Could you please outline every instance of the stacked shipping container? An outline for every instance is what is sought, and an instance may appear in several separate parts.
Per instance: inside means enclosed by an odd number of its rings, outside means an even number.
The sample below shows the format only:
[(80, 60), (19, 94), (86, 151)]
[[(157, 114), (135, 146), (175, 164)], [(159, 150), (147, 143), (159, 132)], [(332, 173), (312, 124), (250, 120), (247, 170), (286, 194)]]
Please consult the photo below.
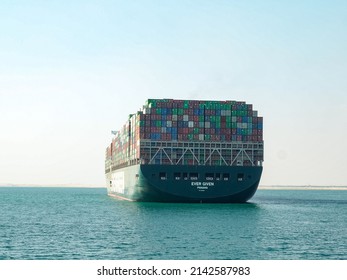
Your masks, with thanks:
[[(113, 165), (131, 164), (143, 157), (146, 151), (141, 149), (141, 141), (191, 142), (251, 143), (263, 143), (263, 118), (258, 116), (257, 111), (253, 110), (252, 105), (237, 101), (210, 101), (188, 100), (158, 99), (149, 99), (143, 107), (143, 109), (135, 114), (129, 116), (127, 123), (116, 134), (111, 144), (106, 151), (106, 165), (112, 161)], [(262, 153), (257, 159), (262, 161)]]

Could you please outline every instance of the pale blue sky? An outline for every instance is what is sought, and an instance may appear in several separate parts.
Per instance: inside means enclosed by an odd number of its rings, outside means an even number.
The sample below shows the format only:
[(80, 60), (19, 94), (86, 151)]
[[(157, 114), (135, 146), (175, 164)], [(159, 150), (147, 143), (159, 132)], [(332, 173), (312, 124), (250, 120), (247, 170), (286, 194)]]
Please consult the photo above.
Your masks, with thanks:
[(165, 98), (243, 100), (252, 104), (264, 118), (265, 160), (261, 185), (347, 185), (347, 152), (345, 148), (347, 136), (347, 1), (216, 1), (29, 1), (0, 1), (0, 183), (31, 184), (79, 184), (104, 186), (104, 150), (111, 140), (110, 131), (118, 129), (126, 120), (128, 115), (139, 109), (148, 98)]

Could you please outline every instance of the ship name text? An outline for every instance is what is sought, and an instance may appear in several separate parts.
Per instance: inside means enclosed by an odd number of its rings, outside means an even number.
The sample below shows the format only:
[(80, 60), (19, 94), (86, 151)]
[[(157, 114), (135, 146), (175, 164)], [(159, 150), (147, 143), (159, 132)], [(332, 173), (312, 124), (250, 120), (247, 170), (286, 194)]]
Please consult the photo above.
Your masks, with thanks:
[(206, 187), (210, 186), (214, 186), (214, 182), (191, 182), (191, 186), (202, 186)]

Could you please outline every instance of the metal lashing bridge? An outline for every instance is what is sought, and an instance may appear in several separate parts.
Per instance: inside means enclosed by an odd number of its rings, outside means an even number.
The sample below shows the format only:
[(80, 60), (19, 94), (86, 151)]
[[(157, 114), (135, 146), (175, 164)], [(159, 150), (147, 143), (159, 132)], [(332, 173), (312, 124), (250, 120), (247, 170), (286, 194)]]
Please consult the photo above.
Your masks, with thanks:
[(141, 158), (138, 160), (143, 164), (153, 164), (190, 165), (232, 166), (261, 166), (263, 161), (263, 150), (264, 146), (263, 142), (222, 142), (182, 141), (162, 141), (140, 140), (140, 152)]

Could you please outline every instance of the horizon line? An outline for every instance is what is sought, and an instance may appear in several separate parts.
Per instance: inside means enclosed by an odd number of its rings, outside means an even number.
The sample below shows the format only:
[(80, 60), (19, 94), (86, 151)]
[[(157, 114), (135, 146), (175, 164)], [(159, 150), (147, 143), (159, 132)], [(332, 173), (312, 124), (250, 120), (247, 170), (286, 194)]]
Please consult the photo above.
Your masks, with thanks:
[[(273, 190), (277, 189), (282, 190), (293, 190), (298, 189), (303, 190), (301, 189), (316, 190), (327, 190), (325, 189), (334, 190), (332, 189), (341, 190), (347, 190), (347, 185), (332, 185), (328, 186), (324, 185), (281, 185), (277, 184), (275, 185), (259, 185), (258, 189), (263, 190), (268, 190), (266, 189)], [(24, 184), (4, 183), (0, 183), (0, 187), (40, 187), (73, 188), (106, 188), (106, 186), (102, 186), (97, 184), (96, 185), (90, 184)]]

